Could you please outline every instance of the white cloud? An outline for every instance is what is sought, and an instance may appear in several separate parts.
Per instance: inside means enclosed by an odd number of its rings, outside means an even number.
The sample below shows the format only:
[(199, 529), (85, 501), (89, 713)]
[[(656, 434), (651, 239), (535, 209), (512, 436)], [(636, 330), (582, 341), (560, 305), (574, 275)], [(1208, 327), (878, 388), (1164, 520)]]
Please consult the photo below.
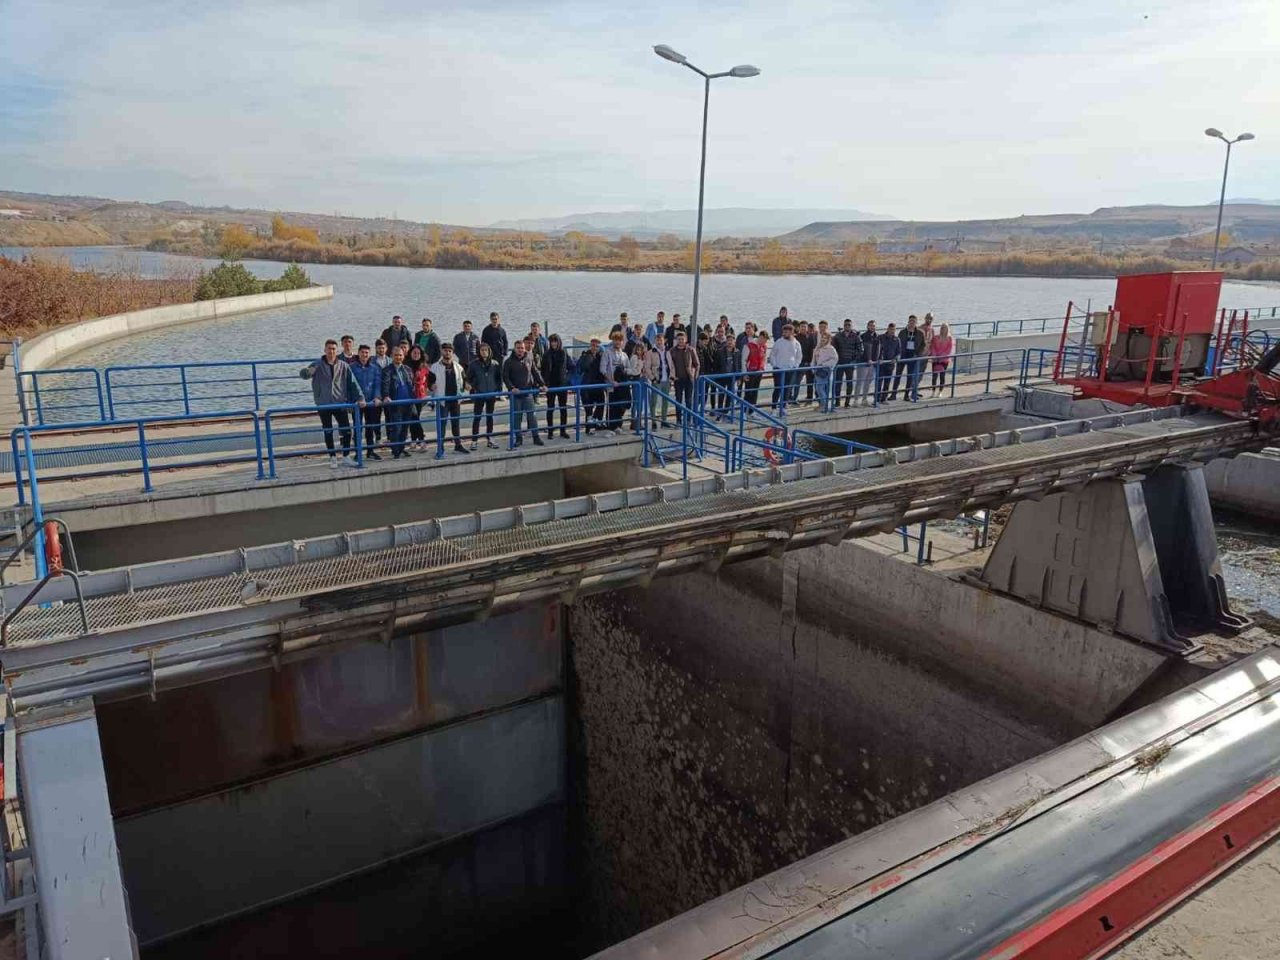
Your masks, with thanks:
[(312, 3), (203, 7), (162, 4), (0, 4), (0, 25), (12, 44), (14, 76), (63, 88), (33, 139), (0, 146), (0, 158), (18, 187), (166, 199), (271, 206), (481, 223), (503, 217), (639, 206), (689, 207), (695, 200), (701, 95), (698, 77), (652, 56), (651, 43), (669, 42), (712, 70), (751, 60), (764, 70), (761, 78), (713, 83), (708, 205), (853, 207), (921, 218), (1009, 215), (1141, 202), (1203, 202), (1215, 195), (1221, 150), (1198, 132), (1210, 123), (1232, 131), (1251, 123), (1259, 137), (1235, 163), (1232, 194), (1280, 197), (1274, 130), (1265, 128), (1280, 104), (1271, 48), (1280, 32), (1280, 5), (1271, 0), (1224, 0), (1207, 12), (1192, 0), (1090, 0), (1052, 7), (1019, 3), (751, 3), (712, 6), (507, 3), (415, 6)]

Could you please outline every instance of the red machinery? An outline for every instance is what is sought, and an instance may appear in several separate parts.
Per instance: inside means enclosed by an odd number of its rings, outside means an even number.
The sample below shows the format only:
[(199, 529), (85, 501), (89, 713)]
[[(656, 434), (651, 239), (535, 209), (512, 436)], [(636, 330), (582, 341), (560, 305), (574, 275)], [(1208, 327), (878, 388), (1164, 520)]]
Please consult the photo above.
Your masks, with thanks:
[(1128, 405), (1162, 406), (1188, 404), (1253, 418), (1268, 426), (1280, 426), (1280, 342), (1264, 352), (1249, 340), (1247, 313), (1218, 311), (1222, 274), (1214, 271), (1183, 271), (1118, 277), (1115, 304), (1106, 311), (1087, 315), (1080, 331), (1070, 329), (1077, 310), (1069, 304), (1054, 370), (1054, 381), (1074, 387), (1077, 396), (1101, 398)]

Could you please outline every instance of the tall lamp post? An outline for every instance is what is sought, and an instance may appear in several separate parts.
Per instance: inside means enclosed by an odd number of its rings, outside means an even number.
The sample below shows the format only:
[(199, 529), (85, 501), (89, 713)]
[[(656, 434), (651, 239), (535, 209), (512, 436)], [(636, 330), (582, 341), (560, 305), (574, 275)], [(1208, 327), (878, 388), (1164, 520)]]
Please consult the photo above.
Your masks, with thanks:
[(1255, 138), (1252, 133), (1243, 133), (1233, 139), (1228, 139), (1220, 130), (1211, 127), (1204, 131), (1207, 136), (1222, 140), (1226, 145), (1226, 153), (1217, 219), (1213, 257), (1211, 269), (1216, 269), (1218, 256), (1227, 178), (1232, 146), (1238, 142), (1251, 140)]
[(727, 71), (716, 73), (707, 73), (689, 62), (685, 56), (666, 45), (660, 44), (653, 47), (656, 54), (666, 60), (685, 66), (704, 78), (704, 105), (697, 219), (695, 252), (693, 300), (690, 326), (697, 327), (701, 266), (704, 192), (705, 180), (707, 134), (710, 84), (711, 80), (724, 77), (747, 78), (759, 75), (760, 69), (751, 65), (738, 65)]

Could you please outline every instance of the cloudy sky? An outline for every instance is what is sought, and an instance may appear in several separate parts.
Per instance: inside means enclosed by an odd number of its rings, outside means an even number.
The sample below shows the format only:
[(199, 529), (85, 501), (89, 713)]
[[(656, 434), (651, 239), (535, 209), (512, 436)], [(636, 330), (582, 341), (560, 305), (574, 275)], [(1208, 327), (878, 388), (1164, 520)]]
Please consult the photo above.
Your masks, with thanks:
[(653, 55), (653, 43), (668, 43), (709, 71), (756, 63), (761, 77), (713, 83), (707, 206), (856, 208), (905, 218), (942, 219), (1090, 210), (1100, 206), (1150, 202), (1195, 203), (1216, 200), (1223, 147), (1200, 132), (1209, 125), (1259, 136), (1235, 150), (1229, 196), (1280, 199), (1280, 0), (1113, 0), (944, 2), (940, 0), (567, 2), (430, 0), (411, 2), (208, 4), (114, 0), (97, 3), (0, 0), (0, 188), (410, 218), (465, 223), (596, 210), (686, 208), (695, 205), (701, 94), (698, 77)]

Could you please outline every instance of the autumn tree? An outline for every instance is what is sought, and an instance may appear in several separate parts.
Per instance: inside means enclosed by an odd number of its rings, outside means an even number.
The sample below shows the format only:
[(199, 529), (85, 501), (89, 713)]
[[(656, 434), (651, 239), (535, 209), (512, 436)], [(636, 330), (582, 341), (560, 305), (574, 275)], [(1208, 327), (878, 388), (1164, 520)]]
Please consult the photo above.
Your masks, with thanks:
[(319, 244), (318, 234), (312, 229), (289, 224), (279, 215), (274, 215), (271, 224), (272, 238), (281, 241), (297, 240), (308, 243)]
[(256, 241), (256, 237), (240, 224), (229, 224), (221, 230), (219, 253), (223, 258), (231, 260), (239, 259)]

